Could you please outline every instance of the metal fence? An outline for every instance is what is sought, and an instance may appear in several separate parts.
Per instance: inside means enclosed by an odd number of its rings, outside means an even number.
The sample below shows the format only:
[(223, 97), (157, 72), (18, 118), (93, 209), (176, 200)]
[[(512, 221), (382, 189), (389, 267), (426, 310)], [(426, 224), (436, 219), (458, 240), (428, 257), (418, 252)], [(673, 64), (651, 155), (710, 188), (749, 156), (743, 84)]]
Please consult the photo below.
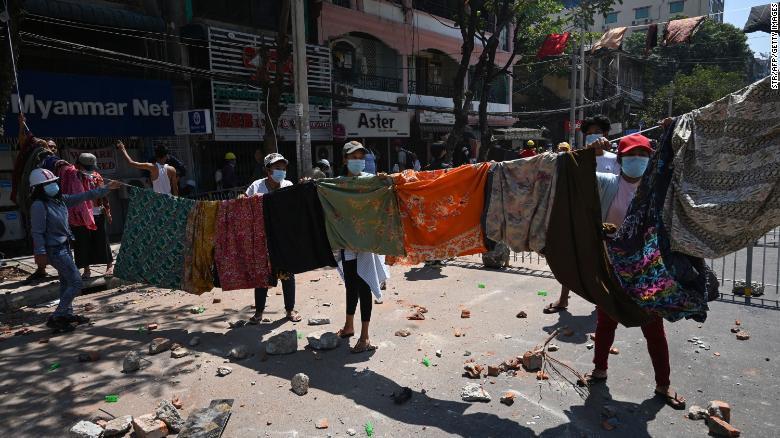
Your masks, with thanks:
[(242, 187), (238, 187), (224, 190), (214, 191), (197, 194), (191, 196), (187, 196), (187, 198), (199, 201), (219, 201), (224, 200), (235, 199), (242, 195), (246, 192), (246, 186)]

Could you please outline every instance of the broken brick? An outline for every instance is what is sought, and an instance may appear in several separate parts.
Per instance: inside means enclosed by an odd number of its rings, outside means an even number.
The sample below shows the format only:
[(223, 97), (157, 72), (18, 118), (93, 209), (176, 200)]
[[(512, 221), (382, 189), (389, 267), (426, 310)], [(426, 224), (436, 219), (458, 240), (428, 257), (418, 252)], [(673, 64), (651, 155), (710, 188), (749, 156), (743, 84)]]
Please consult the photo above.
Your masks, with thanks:
[(741, 432), (740, 430), (735, 428), (725, 421), (720, 418), (716, 417), (711, 417), (706, 420), (706, 424), (708, 425), (710, 433), (716, 436), (721, 436), (725, 437), (736, 438), (740, 436)]
[(538, 371), (536, 376), (537, 380), (547, 380), (549, 379), (549, 375), (548, 375), (542, 371)]
[(156, 330), (158, 328), (158, 324), (156, 323), (149, 323), (146, 328), (151, 331), (152, 330)]
[(465, 333), (460, 330), (455, 330), (454, 335), (456, 337), (460, 337), (465, 336)]
[(525, 311), (521, 311), (515, 316), (518, 318), (527, 318), (527, 313)]
[(484, 367), (480, 365), (473, 363), (466, 363), (464, 366), (465, 374), (470, 378), (477, 379), (481, 377)]
[(461, 318), (465, 319), (470, 318), (471, 315), (470, 310), (466, 309), (463, 309), (461, 313)]
[(741, 331), (741, 328), (736, 326), (734, 327), (732, 327), (731, 330), (732, 333), (737, 333)]
[(500, 401), (503, 404), (510, 406), (514, 403), (516, 397), (515, 393), (511, 391), (507, 391), (501, 396)]
[(736, 326), (740, 326), (741, 325), (741, 321), (739, 320), (735, 320), (735, 324)]
[(712, 400), (708, 405), (707, 410), (710, 417), (718, 417), (722, 419), (728, 423), (730, 423), (731, 419), (730, 412), (731, 414), (731, 408), (728, 402), (717, 400)]
[(619, 349), (615, 347), (611, 347), (609, 351), (610, 354), (617, 355), (619, 354)]
[(101, 356), (100, 352), (95, 350), (79, 353), (78, 358), (79, 362), (94, 362), (99, 360)]
[(408, 320), (425, 320), (425, 317), (422, 312), (418, 311), (417, 311), (412, 314), (408, 316), (407, 317)]
[(737, 333), (736, 334), (736, 338), (739, 340), (746, 340), (750, 339), (750, 335), (749, 332), (743, 330)]
[(136, 437), (141, 438), (159, 438), (166, 437), (169, 433), (167, 426), (164, 422), (156, 418), (154, 414), (148, 414), (138, 417), (134, 417), (132, 424)]
[(221, 302), (221, 298), (214, 298), (212, 302), (214, 304), (222, 303)]
[(176, 397), (171, 400), (171, 404), (177, 409), (182, 409), (183, 405), (183, 404), (179, 397)]
[(329, 425), (328, 420), (327, 418), (322, 418), (318, 420), (315, 426), (318, 429), (328, 429)]
[(522, 358), (522, 362), (525, 369), (529, 371), (533, 371), (541, 369), (543, 362), (543, 356), (541, 351), (527, 351)]
[(490, 366), (490, 364), (487, 368), (487, 372), (488, 376), (495, 377), (499, 376), (501, 371), (500, 367), (498, 366)]

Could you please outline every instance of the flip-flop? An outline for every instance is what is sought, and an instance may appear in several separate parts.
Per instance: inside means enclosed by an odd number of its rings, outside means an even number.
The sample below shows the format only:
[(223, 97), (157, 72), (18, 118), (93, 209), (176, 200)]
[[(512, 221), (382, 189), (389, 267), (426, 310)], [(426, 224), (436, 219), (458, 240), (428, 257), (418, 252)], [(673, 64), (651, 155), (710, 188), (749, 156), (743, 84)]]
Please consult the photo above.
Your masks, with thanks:
[(594, 376), (592, 373), (586, 373), (584, 376), (584, 381), (580, 378), (577, 382), (579, 386), (589, 386), (595, 384), (602, 383), (607, 381), (607, 377)]
[(343, 339), (349, 338), (354, 336), (354, 332), (350, 333), (345, 333), (344, 334), (343, 329), (339, 329), (337, 333), (336, 332), (337, 336), (338, 336)]
[(365, 342), (363, 341), (358, 341), (353, 348), (350, 349), (350, 352), (354, 354), (377, 350), (377, 347), (371, 344), (370, 341)]
[(686, 405), (686, 399), (675, 392), (673, 397), (670, 393), (663, 393), (656, 390), (655, 393), (656, 396), (664, 399), (665, 403), (669, 406), (676, 410), (681, 410), (685, 409)]
[(292, 322), (299, 322), (303, 319), (302, 318), (297, 311), (292, 311), (291, 314), (287, 315), (287, 319)]
[(567, 306), (555, 306), (554, 303), (550, 303), (543, 309), (543, 313), (548, 314), (554, 314), (567, 309)]

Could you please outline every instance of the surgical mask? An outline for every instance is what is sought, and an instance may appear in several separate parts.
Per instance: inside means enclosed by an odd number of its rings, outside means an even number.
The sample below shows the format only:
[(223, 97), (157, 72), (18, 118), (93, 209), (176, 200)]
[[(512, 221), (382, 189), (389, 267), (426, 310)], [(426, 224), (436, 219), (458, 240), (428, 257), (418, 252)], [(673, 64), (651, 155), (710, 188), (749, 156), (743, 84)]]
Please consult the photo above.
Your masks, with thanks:
[(595, 133), (597, 134), (590, 134), (586, 136), (585, 140), (585, 144), (586, 146), (591, 144), (601, 138), (603, 136), (599, 133)]
[(359, 175), (365, 168), (365, 160), (361, 159), (350, 159), (347, 163), (347, 167), (351, 175)]
[(286, 175), (286, 170), (274, 169), (272, 173), (271, 177), (275, 182), (280, 183), (285, 179)]
[(638, 178), (643, 176), (645, 172), (649, 162), (649, 157), (633, 156), (623, 157), (621, 161), (621, 168), (623, 173), (628, 176), (632, 178)]
[(44, 185), (43, 189), (45, 193), (48, 197), (54, 197), (58, 194), (60, 189), (59, 188), (58, 184), (54, 183)]

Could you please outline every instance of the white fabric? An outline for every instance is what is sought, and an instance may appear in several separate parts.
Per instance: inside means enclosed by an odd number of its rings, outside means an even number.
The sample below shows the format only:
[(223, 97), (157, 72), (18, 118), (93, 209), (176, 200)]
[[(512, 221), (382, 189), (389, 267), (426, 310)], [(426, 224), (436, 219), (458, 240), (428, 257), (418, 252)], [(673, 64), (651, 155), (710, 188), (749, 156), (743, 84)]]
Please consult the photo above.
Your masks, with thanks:
[(350, 250), (345, 249), (344, 252), (344, 261), (351, 261), (357, 259), (357, 253)]
[[(267, 184), (266, 185), (267, 178), (263, 178), (253, 182), (246, 190), (245, 194), (248, 196), (258, 195), (270, 193)], [(294, 184), (291, 181), (284, 179), (280, 184), (280, 188), (290, 187)]]
[(171, 194), (171, 186), (170, 179), (168, 175), (168, 169), (171, 167), (166, 164), (162, 165), (156, 162), (154, 164), (158, 171), (158, 175), (157, 179), (153, 180), (152, 184), (154, 192), (164, 194)]
[[(377, 299), (382, 300), (381, 284), (385, 282), (391, 276), (385, 264), (385, 256), (371, 253), (356, 253), (357, 263), (357, 270), (358, 276), (368, 284), (373, 294)], [(343, 281), (344, 279), (342, 260), (338, 256), (338, 271)], [(347, 252), (345, 249), (344, 254), (347, 261)]]
[(620, 165), (617, 161), (617, 155), (611, 152), (604, 151), (602, 155), (596, 157), (597, 165), (597, 172), (606, 173), (611, 173), (617, 175), (619, 175), (621, 171)]
[(618, 184), (617, 192), (608, 210), (606, 218), (606, 223), (610, 223), (619, 227), (623, 224), (628, 209), (633, 199), (640, 182), (630, 183), (621, 177)]

